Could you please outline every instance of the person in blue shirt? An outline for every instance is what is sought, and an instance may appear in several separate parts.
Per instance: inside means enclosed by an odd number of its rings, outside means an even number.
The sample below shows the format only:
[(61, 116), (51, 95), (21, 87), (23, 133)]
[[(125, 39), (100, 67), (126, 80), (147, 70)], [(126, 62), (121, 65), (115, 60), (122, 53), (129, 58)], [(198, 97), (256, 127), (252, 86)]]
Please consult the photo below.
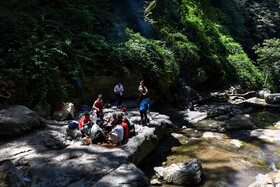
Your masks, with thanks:
[(146, 125), (147, 123), (147, 112), (151, 112), (150, 111), (151, 97), (148, 98), (141, 101), (143, 102), (140, 103), (139, 112), (140, 110), (141, 122), (142, 125)]

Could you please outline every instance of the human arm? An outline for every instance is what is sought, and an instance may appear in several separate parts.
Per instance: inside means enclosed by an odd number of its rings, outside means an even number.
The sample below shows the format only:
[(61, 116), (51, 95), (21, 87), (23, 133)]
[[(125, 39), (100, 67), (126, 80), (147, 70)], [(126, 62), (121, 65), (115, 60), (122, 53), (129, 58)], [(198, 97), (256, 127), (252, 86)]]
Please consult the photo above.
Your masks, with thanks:
[(97, 101), (95, 101), (92, 107), (93, 108), (97, 110), (99, 113), (99, 108), (96, 107), (96, 105)]
[(145, 93), (144, 91), (143, 95), (147, 95), (148, 94), (148, 90), (146, 86), (144, 87)]

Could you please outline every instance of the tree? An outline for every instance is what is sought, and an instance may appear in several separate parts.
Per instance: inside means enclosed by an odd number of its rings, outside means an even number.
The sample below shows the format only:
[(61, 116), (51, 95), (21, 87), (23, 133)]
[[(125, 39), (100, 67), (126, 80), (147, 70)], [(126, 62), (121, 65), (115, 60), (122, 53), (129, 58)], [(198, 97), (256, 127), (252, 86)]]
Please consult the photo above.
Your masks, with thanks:
[(263, 86), (264, 88), (268, 80), (268, 76), (271, 75), (271, 79), (275, 78), (275, 68), (278, 62), (279, 64), (280, 60), (280, 39), (273, 38), (275, 39), (264, 40), (262, 46), (259, 44), (255, 46), (254, 45), (255, 52), (258, 56), (258, 60), (257, 60), (260, 65), (261, 68), (266, 72), (266, 76), (265, 81)]

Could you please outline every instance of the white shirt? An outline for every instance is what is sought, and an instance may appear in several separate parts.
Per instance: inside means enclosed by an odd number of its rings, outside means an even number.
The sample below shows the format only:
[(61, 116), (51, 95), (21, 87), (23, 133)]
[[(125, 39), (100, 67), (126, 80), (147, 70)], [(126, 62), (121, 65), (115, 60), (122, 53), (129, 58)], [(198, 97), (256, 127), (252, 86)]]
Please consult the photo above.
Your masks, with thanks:
[(118, 90), (120, 93), (120, 95), (123, 95), (123, 92), (124, 90), (122, 85), (118, 86), (120, 85), (116, 85), (114, 89), (115, 94)]
[(112, 133), (116, 135), (121, 139), (123, 139), (124, 130), (122, 126), (118, 124), (115, 128), (112, 129)]

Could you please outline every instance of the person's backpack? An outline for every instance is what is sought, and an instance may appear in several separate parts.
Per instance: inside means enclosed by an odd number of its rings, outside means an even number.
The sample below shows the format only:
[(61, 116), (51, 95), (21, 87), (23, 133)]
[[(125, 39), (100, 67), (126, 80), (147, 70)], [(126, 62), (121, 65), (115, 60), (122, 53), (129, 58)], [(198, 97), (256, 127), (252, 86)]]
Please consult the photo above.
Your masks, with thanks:
[(68, 125), (69, 130), (70, 129), (74, 129), (79, 127), (78, 126), (79, 124), (75, 122), (70, 122)]

